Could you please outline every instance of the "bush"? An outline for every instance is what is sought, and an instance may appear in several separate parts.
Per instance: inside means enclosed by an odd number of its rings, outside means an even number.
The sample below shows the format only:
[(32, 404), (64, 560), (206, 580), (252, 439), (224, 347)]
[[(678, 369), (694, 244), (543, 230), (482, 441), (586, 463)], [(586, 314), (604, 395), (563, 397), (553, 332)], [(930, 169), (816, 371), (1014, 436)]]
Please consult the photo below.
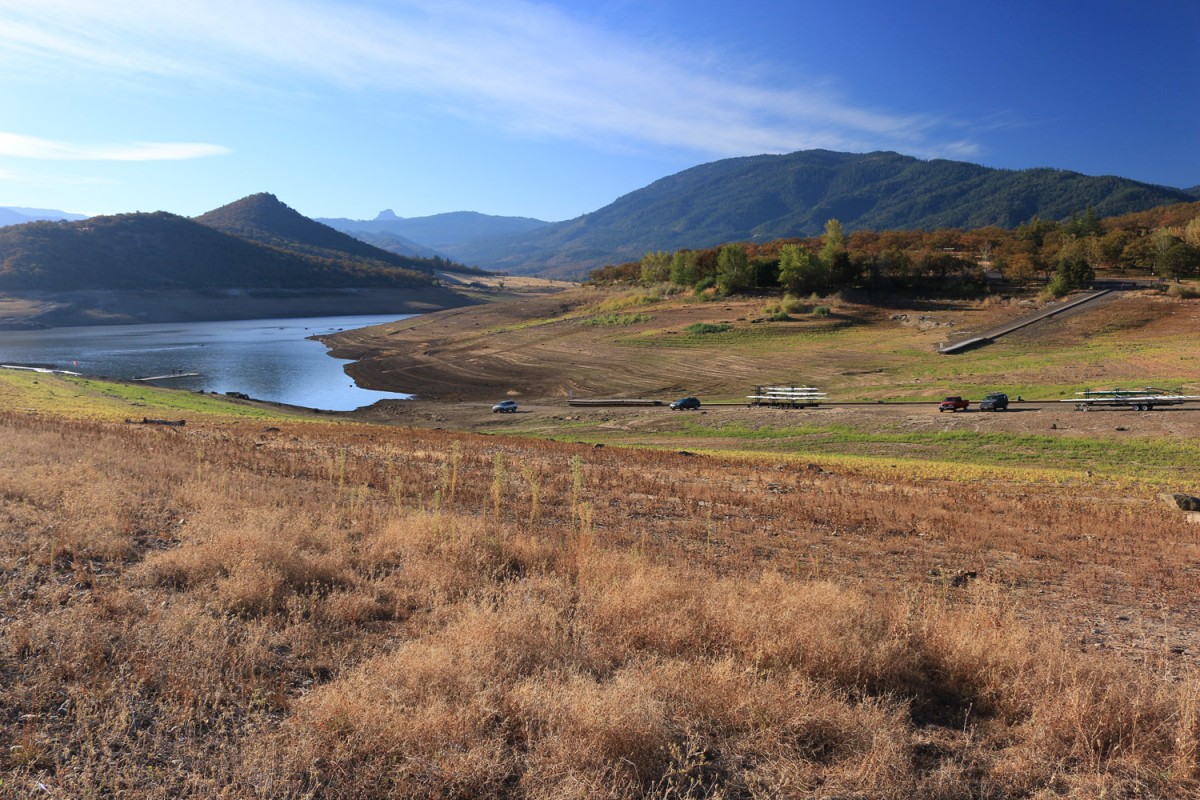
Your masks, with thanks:
[(686, 332), (692, 334), (706, 334), (721, 333), (730, 330), (732, 326), (726, 323), (694, 323), (685, 328)]
[(626, 326), (648, 321), (653, 318), (649, 315), (645, 314), (614, 314), (610, 313), (597, 315), (580, 321), (582, 325), (602, 327), (619, 326)]
[(1046, 293), (1054, 298), (1062, 298), (1069, 292), (1072, 287), (1068, 278), (1061, 274), (1056, 274), (1050, 281), (1046, 288)]
[(694, 291), (695, 296), (702, 299), (710, 299), (716, 295), (716, 280), (712, 275), (701, 280), (695, 284)]
[(831, 312), (829, 306), (814, 306), (810, 312), (813, 316), (822, 317), (829, 317)]
[(781, 300), (767, 304), (764, 310), (764, 316), (769, 321), (787, 321), (792, 319), (791, 314), (803, 312), (807, 309), (807, 305), (800, 299), (789, 294), (784, 296)]
[(1194, 284), (1172, 284), (1167, 291), (1168, 295), (1180, 299), (1193, 299), (1200, 298), (1200, 285)]

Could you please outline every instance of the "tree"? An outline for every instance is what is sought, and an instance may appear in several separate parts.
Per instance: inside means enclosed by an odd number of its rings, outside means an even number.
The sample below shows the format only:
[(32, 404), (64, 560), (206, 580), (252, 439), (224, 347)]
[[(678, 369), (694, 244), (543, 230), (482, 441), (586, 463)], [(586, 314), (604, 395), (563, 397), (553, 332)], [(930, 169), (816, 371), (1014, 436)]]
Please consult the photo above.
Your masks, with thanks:
[(718, 290), (725, 296), (751, 287), (752, 273), (748, 256), (745, 248), (739, 244), (724, 245), (719, 249), (718, 256), (716, 278)]
[(1029, 254), (1025, 252), (1018, 252), (1008, 258), (1005, 270), (1005, 278), (1015, 284), (1022, 285), (1032, 282), (1037, 276), (1037, 268)]
[(1194, 247), (1200, 247), (1200, 216), (1189, 221), (1185, 226), (1183, 238), (1186, 243)]
[(1151, 236), (1139, 236), (1127, 242), (1121, 253), (1120, 263), (1125, 266), (1147, 269), (1152, 269), (1156, 259), (1156, 249), (1154, 241)]
[(1103, 235), (1104, 231), (1103, 226), (1092, 207), (1088, 206), (1082, 218), (1078, 214), (1073, 212), (1068, 222), (1063, 225), (1062, 230), (1066, 236), (1078, 238), (1097, 237)]
[(1157, 241), (1158, 250), (1155, 262), (1155, 273), (1161, 277), (1178, 281), (1195, 273), (1200, 265), (1200, 248), (1193, 247), (1179, 238), (1166, 234)]
[(1129, 232), (1115, 228), (1099, 238), (1096, 249), (1097, 260), (1103, 264), (1124, 266), (1121, 262), (1122, 254), (1131, 237)]
[(694, 286), (699, 279), (699, 271), (698, 256), (695, 251), (685, 249), (677, 251), (672, 255), (669, 272), (669, 278), (670, 282), (680, 286)]
[(846, 253), (847, 245), (847, 240), (840, 221), (831, 218), (826, 222), (822, 240), (821, 259), (831, 270), (838, 255)]
[(671, 257), (668, 253), (661, 251), (646, 253), (641, 260), (640, 279), (642, 283), (647, 285), (668, 280), (670, 269)]
[(1029, 222), (1020, 224), (1014, 232), (1014, 238), (1030, 242), (1040, 249), (1044, 243), (1046, 236), (1057, 228), (1057, 224), (1052, 221), (1041, 220), (1036, 214)]
[(829, 281), (829, 272), (823, 263), (804, 247), (796, 244), (788, 244), (781, 247), (779, 257), (779, 282), (788, 291), (798, 294), (823, 293), (827, 290)]
[(1057, 296), (1065, 295), (1070, 290), (1087, 286), (1095, 277), (1094, 271), (1090, 264), (1083, 258), (1064, 257), (1059, 261), (1055, 275), (1049, 285), (1050, 291)]

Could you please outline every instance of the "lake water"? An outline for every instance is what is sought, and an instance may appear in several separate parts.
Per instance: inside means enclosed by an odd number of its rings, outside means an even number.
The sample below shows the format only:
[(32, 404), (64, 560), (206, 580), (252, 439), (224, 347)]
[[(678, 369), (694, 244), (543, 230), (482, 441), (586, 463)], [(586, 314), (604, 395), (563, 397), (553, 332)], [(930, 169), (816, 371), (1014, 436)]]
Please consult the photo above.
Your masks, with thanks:
[(0, 363), (48, 366), (89, 375), (125, 379), (185, 372), (201, 373), (198, 377), (180, 377), (155, 382), (161, 386), (220, 393), (235, 391), (260, 399), (325, 410), (352, 410), (385, 399), (406, 399), (411, 395), (366, 390), (357, 387), (343, 369), (348, 362), (330, 357), (324, 345), (307, 337), (393, 321), (413, 315), (379, 315), (58, 328), (34, 331), (0, 331)]

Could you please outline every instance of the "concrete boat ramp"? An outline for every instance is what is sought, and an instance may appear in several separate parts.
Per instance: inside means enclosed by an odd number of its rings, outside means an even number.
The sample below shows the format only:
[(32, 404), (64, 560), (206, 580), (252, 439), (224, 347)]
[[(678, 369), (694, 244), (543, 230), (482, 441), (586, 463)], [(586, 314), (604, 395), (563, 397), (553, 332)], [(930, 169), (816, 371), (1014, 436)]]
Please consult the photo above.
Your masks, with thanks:
[(988, 331), (978, 336), (954, 343), (939, 345), (938, 352), (944, 354), (955, 354), (988, 344), (1003, 336), (1049, 318), (1074, 310), (1112, 294), (1114, 290), (1106, 288), (1075, 297), (1050, 307), (1022, 317), (1003, 326)]

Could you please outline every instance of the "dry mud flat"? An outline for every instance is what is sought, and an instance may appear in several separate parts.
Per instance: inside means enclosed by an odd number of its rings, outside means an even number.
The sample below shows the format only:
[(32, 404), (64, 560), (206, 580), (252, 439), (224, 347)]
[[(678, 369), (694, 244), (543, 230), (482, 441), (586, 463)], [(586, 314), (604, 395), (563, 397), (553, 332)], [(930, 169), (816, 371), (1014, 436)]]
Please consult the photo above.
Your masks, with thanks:
[[(364, 388), (413, 393), (425, 400), (490, 404), (509, 397), (523, 404), (605, 397), (673, 399), (683, 395), (736, 401), (760, 384), (801, 382), (822, 387), (833, 401), (927, 397), (932, 404), (946, 394), (966, 394), (977, 402), (985, 390), (1028, 386), (1137, 386), (1158, 375), (1173, 388), (1187, 384), (1200, 393), (1195, 332), (1200, 321), (1200, 305), (1142, 291), (1125, 293), (1089, 310), (1082, 310), (1027, 327), (986, 348), (953, 356), (936, 355), (939, 343), (967, 338), (1011, 321), (1028, 310), (1021, 302), (915, 303), (917, 308), (873, 306), (837, 300), (827, 318), (800, 311), (784, 322), (769, 322), (764, 315), (770, 298), (750, 298), (702, 303), (680, 296), (645, 299), (580, 288), (422, 316), (324, 338), (335, 357), (353, 360), (347, 371)], [(729, 332), (712, 338), (690, 332), (700, 322)], [(914, 315), (938, 321), (935, 327), (908, 326), (901, 317)]]

